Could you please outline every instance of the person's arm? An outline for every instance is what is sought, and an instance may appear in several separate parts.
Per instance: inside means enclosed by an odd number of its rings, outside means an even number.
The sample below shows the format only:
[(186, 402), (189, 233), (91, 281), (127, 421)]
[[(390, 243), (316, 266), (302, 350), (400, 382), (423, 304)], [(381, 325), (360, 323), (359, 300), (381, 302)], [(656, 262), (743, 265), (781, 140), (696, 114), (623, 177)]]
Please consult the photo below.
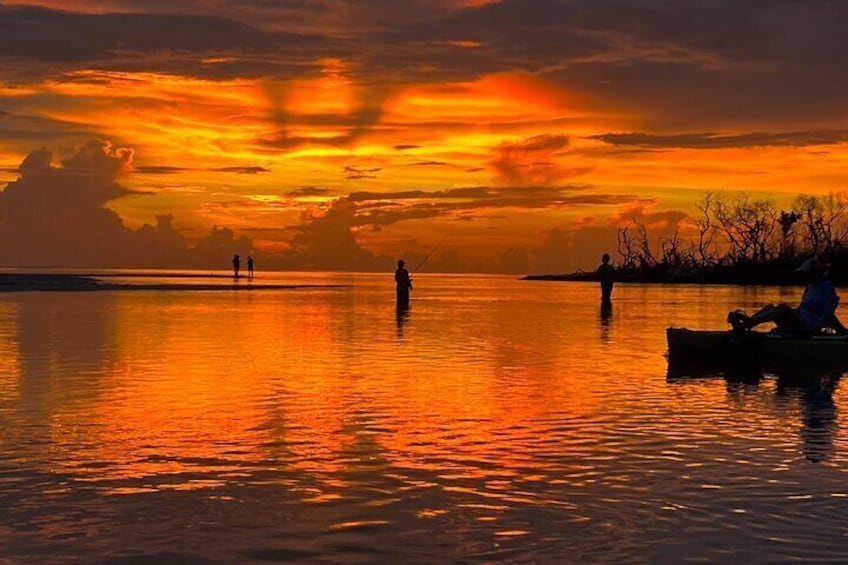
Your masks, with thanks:
[(831, 326), (835, 330), (838, 335), (844, 335), (848, 334), (848, 329), (841, 322), (835, 314), (831, 318)]
[(837, 294), (833, 285), (829, 284), (828, 288), (827, 299), (827, 307), (829, 314), (829, 318), (836, 318), (835, 313), (839, 303), (839, 298)]
[(832, 295), (832, 312), (827, 321), (825, 327), (829, 327), (835, 330), (838, 335), (844, 335), (848, 334), (848, 328), (845, 327), (838, 318), (836, 314), (836, 310), (840, 301), (840, 299), (836, 292), (835, 288), (831, 284), (830, 291)]
[(812, 291), (806, 292), (798, 310), (805, 310), (813, 315), (818, 322), (819, 328), (832, 328), (838, 332), (840, 332), (845, 329), (836, 317), (835, 312), (839, 302), (839, 298), (836, 293), (832, 285), (822, 285)]

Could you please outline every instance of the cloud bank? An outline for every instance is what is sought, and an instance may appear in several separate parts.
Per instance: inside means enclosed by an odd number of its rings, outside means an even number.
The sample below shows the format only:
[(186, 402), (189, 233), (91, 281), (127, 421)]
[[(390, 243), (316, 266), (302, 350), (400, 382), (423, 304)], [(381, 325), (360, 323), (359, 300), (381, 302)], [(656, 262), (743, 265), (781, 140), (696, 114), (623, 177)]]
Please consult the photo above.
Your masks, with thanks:
[(146, 224), (137, 229), (128, 228), (118, 214), (106, 207), (109, 202), (133, 193), (118, 183), (118, 177), (132, 164), (133, 150), (113, 146), (107, 142), (91, 141), (69, 158), (54, 165), (52, 153), (46, 149), (32, 151), (19, 166), (19, 179), (8, 184), (0, 194), (0, 263), (13, 266), (50, 267), (183, 267), (210, 268), (226, 266), (226, 258), (236, 250), (245, 253), (251, 251), (251, 241), (245, 237), (236, 237), (230, 229), (214, 227), (206, 237), (191, 243), (173, 227), (173, 218), (168, 215), (157, 216), (155, 225)]

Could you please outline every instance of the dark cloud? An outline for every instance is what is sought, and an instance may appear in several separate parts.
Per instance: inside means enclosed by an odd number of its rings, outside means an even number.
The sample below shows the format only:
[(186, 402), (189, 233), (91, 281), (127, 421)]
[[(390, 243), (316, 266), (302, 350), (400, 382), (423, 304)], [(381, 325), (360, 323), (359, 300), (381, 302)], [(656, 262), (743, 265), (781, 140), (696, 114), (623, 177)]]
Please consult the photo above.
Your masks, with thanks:
[(314, 270), (357, 271), (379, 270), (383, 271), (390, 270), (392, 266), (392, 258), (378, 257), (366, 250), (358, 243), (354, 231), (359, 223), (356, 219), (357, 207), (351, 202), (343, 198), (333, 203), (324, 214), (308, 219), (305, 223), (295, 228), (295, 235), (291, 241), (290, 248), (281, 259), (282, 265), (288, 268), (298, 268)]
[[(195, 170), (199, 170), (189, 168), (173, 166), (159, 165), (151, 165), (147, 166), (134, 166), (133, 171), (137, 173), (145, 174), (164, 175), (175, 174)], [(229, 166), (207, 169), (212, 172), (217, 172), (243, 174), (257, 174), (271, 172), (267, 168), (259, 166)]]
[(601, 194), (588, 192), (588, 187), (582, 185), (564, 186), (502, 187), (470, 187), (427, 192), (418, 190), (387, 193), (365, 192), (354, 192), (345, 198), (346, 202), (356, 204), (354, 224), (366, 226), (387, 226), (401, 221), (459, 215), (489, 210), (510, 208), (528, 210), (595, 205), (613, 205), (632, 202), (636, 196), (625, 194)]
[(441, 167), (451, 166), (450, 163), (440, 161), (436, 161), (430, 160), (432, 161), (423, 161), (411, 163), (406, 164), (405, 166), (412, 167), (438, 167), (443, 166)]
[(332, 194), (332, 191), (326, 188), (310, 186), (304, 186), (287, 192), (287, 195), (291, 197), (307, 197), (326, 196)]
[[(356, 89), (354, 106), (351, 111), (344, 113), (321, 113), (308, 115), (293, 114), (285, 108), (284, 102), (288, 94), (286, 84), (277, 83), (266, 86), (266, 93), (269, 103), (269, 110), (265, 120), (277, 130), (273, 135), (260, 138), (255, 141), (257, 146), (273, 152), (290, 150), (306, 146), (321, 146), (340, 147), (349, 146), (371, 131), (383, 115), (383, 104), (391, 89), (376, 86)], [(335, 135), (323, 135), (313, 136), (291, 135), (290, 130), (292, 125), (306, 125), (328, 127), (341, 132)]]
[(531, 153), (538, 152), (544, 152), (568, 149), (570, 142), (568, 136), (560, 134), (544, 134), (532, 137), (518, 143), (508, 144), (501, 146), (506, 153), (511, 151)]
[(509, 208), (526, 210), (566, 207), (619, 205), (634, 200), (634, 195), (616, 194), (592, 195), (550, 197), (551, 199), (510, 197), (475, 200), (466, 202), (440, 203), (420, 203), (387, 209), (383, 207), (379, 208), (362, 207), (359, 211), (356, 219), (363, 225), (384, 226), (407, 220), (448, 216), (457, 212)]
[[(38, 8), (7, 6), (0, 9), (0, 52), (10, 56), (55, 61), (99, 61), (128, 53), (201, 53), (207, 60), (211, 52), (254, 54), (285, 55), (292, 60), (301, 60), (305, 53), (314, 58), (337, 56), (367, 64), (369, 71), (464, 75), (519, 69), (535, 71), (584, 63), (683, 63), (707, 70), (754, 62), (836, 69), (846, 50), (842, 35), (848, 21), (848, 6), (838, 2), (783, 0), (764, 0), (742, 3), (735, 0), (683, 0), (676, 2), (638, 0), (503, 0), (472, 9), (456, 10), (457, 4), (449, 1), (335, 0), (266, 3), (248, 0), (236, 2), (150, 2), (114, 3), (120, 13), (80, 14)], [(341, 33), (315, 15), (328, 13), (347, 26)], [(293, 29), (315, 28), (308, 34), (285, 32), (273, 23), (287, 21)], [(376, 21), (377, 25), (361, 27), (349, 24)], [(306, 26), (309, 20), (321, 22), (318, 26)]]
[[(455, 0), (406, 0), (399, 2), (392, 0), (181, 0), (177, 4), (171, 0), (88, 0), (86, 10), (100, 13), (117, 12), (146, 13), (169, 13), (187, 15), (226, 14), (240, 22), (265, 30), (316, 30), (349, 33), (387, 29), (394, 26), (432, 20), (450, 13), (463, 5)], [(61, 4), (55, 0), (41, 0), (52, 5)], [(35, 0), (31, 3), (42, 3)]]
[(212, 171), (217, 172), (221, 172), (243, 174), (250, 174), (250, 175), (270, 172), (270, 169), (259, 166), (228, 166), (226, 167), (213, 168)]
[(173, 227), (173, 217), (166, 215), (157, 216), (155, 225), (145, 225), (136, 230), (128, 228), (117, 214), (106, 207), (109, 202), (133, 193), (118, 183), (118, 176), (131, 165), (133, 154), (129, 149), (115, 147), (108, 143), (93, 141), (83, 146), (78, 152), (54, 166), (52, 153), (47, 148), (31, 152), (19, 167), (19, 178), (8, 184), (0, 194), (0, 263), (16, 266), (106, 267), (198, 267), (207, 268), (226, 265), (226, 258), (235, 250), (247, 252), (251, 249), (250, 239), (236, 237), (230, 229), (213, 227), (206, 237), (191, 243)]
[(134, 166), (133, 168), (134, 172), (143, 174), (166, 175), (184, 172), (189, 170), (191, 170), (183, 167), (150, 165), (152, 166)]
[(376, 173), (380, 172), (383, 169), (378, 167), (372, 168), (363, 168), (352, 166), (344, 166), (345, 179), (372, 179), (377, 178)]
[(560, 134), (541, 134), (516, 143), (506, 142), (495, 148), (495, 158), (490, 162), (500, 180), (509, 184), (553, 184), (568, 178), (578, 176), (589, 172), (591, 168), (583, 166), (572, 167), (562, 165), (552, 160), (570, 148), (570, 140), (568, 136)]
[(414, 149), (421, 148), (421, 146), (419, 145), (405, 144), (397, 144), (399, 145), (394, 145), (394, 149), (403, 151), (404, 150)]
[[(469, 187), (430, 192), (418, 190), (385, 193), (356, 192), (336, 200), (321, 213), (309, 218), (302, 224), (289, 228), (295, 233), (290, 249), (271, 263), (287, 268), (301, 268), (325, 270), (390, 270), (393, 258), (377, 255), (363, 248), (357, 238), (357, 231), (363, 228), (380, 229), (398, 222), (443, 217), (464, 221), (483, 218), (502, 220), (503, 216), (491, 214), (491, 210), (511, 208), (524, 209), (541, 209), (555, 207), (576, 207), (590, 205), (612, 206), (635, 202), (636, 196), (630, 195), (589, 193), (587, 185), (553, 187), (548, 186), (528, 187)], [(446, 249), (444, 257), (434, 262), (440, 271), (459, 271), (471, 269), (493, 271), (501, 270), (498, 265), (471, 264), (461, 260), (456, 250)], [(413, 252), (406, 252), (405, 257), (419, 257)]]
[[(403, 84), (470, 80), (493, 72), (528, 72), (576, 95), (589, 106), (639, 115), (652, 130), (675, 131), (695, 127), (711, 132), (741, 119), (752, 125), (785, 123), (784, 129), (825, 126), (845, 108), (848, 79), (843, 63), (848, 53), (843, 31), (848, 25), (848, 5), (842, 2), (783, 0), (681, 0), (673, 3), (650, 0), (506, 0), (458, 11), (456, 2), (414, 2), (323, 0), (278, 3), (217, 1), (172, 4), (113, 0), (109, 5), (124, 13), (81, 14), (47, 9), (0, 6), (0, 56), (5, 64), (1, 77), (31, 82), (46, 74), (72, 79), (62, 72), (80, 69), (165, 72), (210, 78), (267, 77), (282, 80), (316, 76), (327, 59), (345, 60), (351, 81), (360, 87), (355, 110), (348, 115), (291, 116), (278, 104), (268, 119), (279, 131), (256, 142), (270, 152), (310, 145), (347, 146), (357, 141), (383, 119), (383, 102)], [(336, 125), (342, 133), (332, 137), (308, 137), (292, 134), (292, 124)], [(308, 34), (285, 31), (286, 27), (312, 30)], [(12, 135), (23, 135), (27, 128), (10, 128)], [(285, 87), (271, 99), (285, 100)], [(398, 144), (397, 150), (413, 149), (413, 144)]]
[(653, 149), (678, 148), (712, 149), (766, 146), (788, 146), (797, 147), (836, 144), (848, 141), (848, 130), (818, 130), (816, 131), (805, 131), (774, 133), (757, 132), (744, 134), (724, 135), (709, 133), (698, 133), (667, 135), (660, 135), (644, 133), (610, 133), (592, 136), (590, 138), (618, 146), (634, 146)]
[[(58, 141), (86, 140), (96, 136), (95, 128), (70, 121), (23, 113), (7, 112), (0, 113), (0, 139), (7, 141), (14, 141), (40, 143), (54, 143)], [(2, 78), (2, 71), (0, 71), (0, 78)]]
[[(600, 109), (610, 108), (643, 116), (652, 126), (679, 129), (687, 122), (727, 124), (742, 119), (752, 122), (827, 122), (844, 107), (848, 82), (843, 63), (848, 53), (843, 31), (848, 25), (848, 3), (788, 0), (741, 2), (734, 0), (683, 0), (675, 2), (648, 0), (504, 0), (473, 10), (458, 12), (436, 22), (403, 31), (397, 42), (418, 43), (419, 53), (431, 55), (434, 67), (445, 76), (515, 70), (535, 72)], [(442, 54), (423, 45), (429, 40), (459, 37), (478, 42), (482, 48)], [(408, 57), (404, 49), (396, 49), (386, 57)]]
[(267, 33), (246, 24), (216, 16), (200, 15), (123, 13), (83, 14), (34, 7), (4, 6), (0, 8), (0, 51), (4, 56), (48, 62), (89, 62), (106, 61), (124, 53), (186, 52), (205, 53), (222, 51), (267, 52), (286, 50), (293, 55), (300, 49), (309, 46), (327, 52), (331, 50), (326, 38), (285, 32)]
[(599, 62), (571, 65), (564, 69), (546, 73), (545, 77), (565, 89), (579, 89), (590, 108), (598, 110), (613, 108), (620, 112), (632, 112), (644, 117), (644, 123), (652, 129), (677, 131), (694, 127), (731, 129), (742, 124), (752, 127), (771, 127), (782, 123), (788, 128), (816, 126), (827, 127), (833, 125), (834, 116), (839, 116), (846, 100), (845, 91), (848, 86), (848, 78), (833, 69), (828, 70), (767, 62), (750, 64), (743, 67), (713, 68), (681, 63), (632, 62), (627, 64)]
[(524, 186), (500, 187), (478, 186), (456, 188), (433, 191), (415, 190), (388, 192), (355, 191), (349, 194), (346, 198), (353, 202), (371, 201), (376, 202), (411, 200), (434, 200), (475, 199), (479, 200), (508, 198), (513, 197), (548, 199), (554, 196), (560, 196), (570, 193), (585, 191), (591, 189), (589, 185), (575, 184), (571, 185), (547, 186)]

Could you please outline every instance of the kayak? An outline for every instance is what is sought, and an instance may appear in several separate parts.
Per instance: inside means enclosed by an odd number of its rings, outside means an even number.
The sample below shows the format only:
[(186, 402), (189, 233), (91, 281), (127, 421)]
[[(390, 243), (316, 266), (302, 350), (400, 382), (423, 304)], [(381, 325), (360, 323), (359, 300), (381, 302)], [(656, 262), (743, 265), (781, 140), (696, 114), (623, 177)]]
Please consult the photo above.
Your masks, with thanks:
[(719, 359), (753, 357), (799, 361), (848, 361), (848, 336), (820, 336), (808, 337), (784, 336), (768, 333), (751, 331), (743, 332), (707, 330), (691, 330), (683, 328), (667, 328), (668, 353), (670, 358), (705, 359)]
[(760, 371), (793, 374), (816, 374), (848, 371), (848, 336), (822, 336), (808, 337), (786, 336), (754, 331), (745, 332), (692, 330), (683, 328), (667, 328), (669, 375), (677, 376), (708, 372), (712, 368), (732, 368), (754, 373)]

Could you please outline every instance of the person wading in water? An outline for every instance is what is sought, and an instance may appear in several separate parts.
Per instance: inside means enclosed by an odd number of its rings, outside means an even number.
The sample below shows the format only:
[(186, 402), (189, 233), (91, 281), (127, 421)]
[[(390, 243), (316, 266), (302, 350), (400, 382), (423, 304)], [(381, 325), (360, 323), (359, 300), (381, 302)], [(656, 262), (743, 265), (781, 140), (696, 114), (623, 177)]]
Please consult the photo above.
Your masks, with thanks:
[(235, 279), (239, 278), (240, 264), (240, 258), (238, 254), (234, 254), (232, 261), (233, 275)]
[(610, 263), (610, 254), (604, 253), (602, 257), (602, 263), (596, 271), (600, 281), (602, 300), (602, 305), (611, 305), (611, 295), (613, 288), (613, 275), (614, 271), (612, 266)]
[(409, 271), (405, 267), (405, 261), (401, 259), (397, 263), (397, 269), (395, 273), (397, 304), (397, 310), (406, 310), (409, 308), (410, 292), (412, 289), (412, 282)]

